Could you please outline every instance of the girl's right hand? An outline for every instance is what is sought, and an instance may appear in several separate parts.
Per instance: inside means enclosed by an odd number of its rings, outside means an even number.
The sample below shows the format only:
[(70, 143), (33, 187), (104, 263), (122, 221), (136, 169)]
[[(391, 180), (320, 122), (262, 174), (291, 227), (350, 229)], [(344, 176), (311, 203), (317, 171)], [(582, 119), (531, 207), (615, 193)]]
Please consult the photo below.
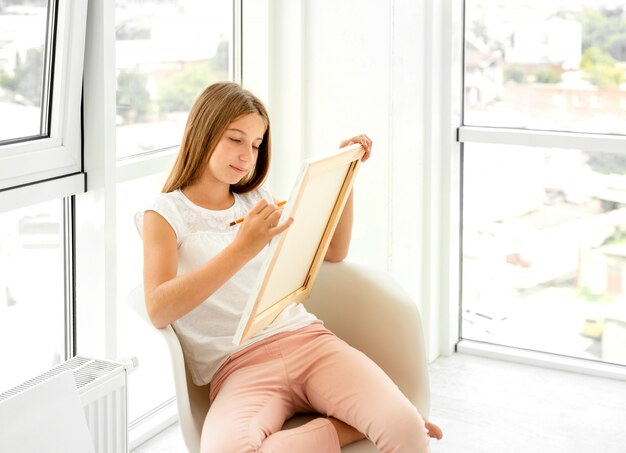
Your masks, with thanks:
[(265, 200), (261, 200), (253, 207), (240, 224), (239, 230), (232, 245), (249, 260), (258, 254), (269, 242), (273, 237), (281, 233), (291, 226), (294, 218), (290, 218), (282, 224), (278, 225), (283, 209)]

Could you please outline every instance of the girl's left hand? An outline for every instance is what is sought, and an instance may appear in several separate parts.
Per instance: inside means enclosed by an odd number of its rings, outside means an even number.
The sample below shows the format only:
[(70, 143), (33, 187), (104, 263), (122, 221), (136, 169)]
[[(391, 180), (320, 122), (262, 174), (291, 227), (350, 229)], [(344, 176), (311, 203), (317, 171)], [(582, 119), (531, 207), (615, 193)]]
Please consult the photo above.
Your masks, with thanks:
[(359, 144), (364, 148), (365, 152), (361, 160), (364, 162), (370, 157), (372, 146), (372, 141), (367, 135), (363, 134), (362, 135), (356, 136), (342, 141), (339, 146), (341, 148), (353, 144)]

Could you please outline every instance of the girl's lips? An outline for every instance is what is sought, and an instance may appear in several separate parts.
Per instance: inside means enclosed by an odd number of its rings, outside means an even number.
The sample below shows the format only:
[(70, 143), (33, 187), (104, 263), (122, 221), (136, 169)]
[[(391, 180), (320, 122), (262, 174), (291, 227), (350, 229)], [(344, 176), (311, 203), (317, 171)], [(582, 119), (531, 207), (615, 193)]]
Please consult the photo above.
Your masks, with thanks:
[(242, 169), (242, 168), (231, 165), (231, 169), (232, 167), (236, 172), (241, 173), (246, 173), (247, 171), (246, 169)]

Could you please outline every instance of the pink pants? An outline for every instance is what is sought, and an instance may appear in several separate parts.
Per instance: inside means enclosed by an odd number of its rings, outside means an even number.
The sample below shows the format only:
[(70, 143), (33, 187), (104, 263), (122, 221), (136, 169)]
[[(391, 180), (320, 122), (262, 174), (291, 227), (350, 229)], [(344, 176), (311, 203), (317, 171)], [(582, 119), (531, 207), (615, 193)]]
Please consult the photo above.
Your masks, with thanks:
[(281, 431), (282, 424), (296, 413), (314, 412), (336, 418), (356, 428), (375, 444), (381, 452), (407, 453), (430, 452), (429, 440), (423, 419), (416, 409), (384, 372), (364, 354), (346, 344), (320, 324), (317, 323), (296, 331), (278, 334), (253, 345), (234, 355), (218, 370), (211, 383), (211, 406), (203, 426), (201, 448), (202, 453), (242, 453), (246, 452), (287, 453), (329, 453), (341, 451), (335, 429), (325, 417), (317, 418), (299, 427)]

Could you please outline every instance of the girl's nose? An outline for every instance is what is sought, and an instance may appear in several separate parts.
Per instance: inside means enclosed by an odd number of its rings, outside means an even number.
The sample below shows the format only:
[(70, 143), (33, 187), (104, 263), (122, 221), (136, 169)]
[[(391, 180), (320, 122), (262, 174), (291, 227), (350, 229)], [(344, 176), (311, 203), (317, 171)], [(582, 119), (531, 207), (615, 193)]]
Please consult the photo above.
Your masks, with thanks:
[(252, 159), (253, 153), (254, 151), (251, 145), (250, 146), (246, 146), (245, 150), (240, 154), (240, 160), (244, 161), (248, 161)]

